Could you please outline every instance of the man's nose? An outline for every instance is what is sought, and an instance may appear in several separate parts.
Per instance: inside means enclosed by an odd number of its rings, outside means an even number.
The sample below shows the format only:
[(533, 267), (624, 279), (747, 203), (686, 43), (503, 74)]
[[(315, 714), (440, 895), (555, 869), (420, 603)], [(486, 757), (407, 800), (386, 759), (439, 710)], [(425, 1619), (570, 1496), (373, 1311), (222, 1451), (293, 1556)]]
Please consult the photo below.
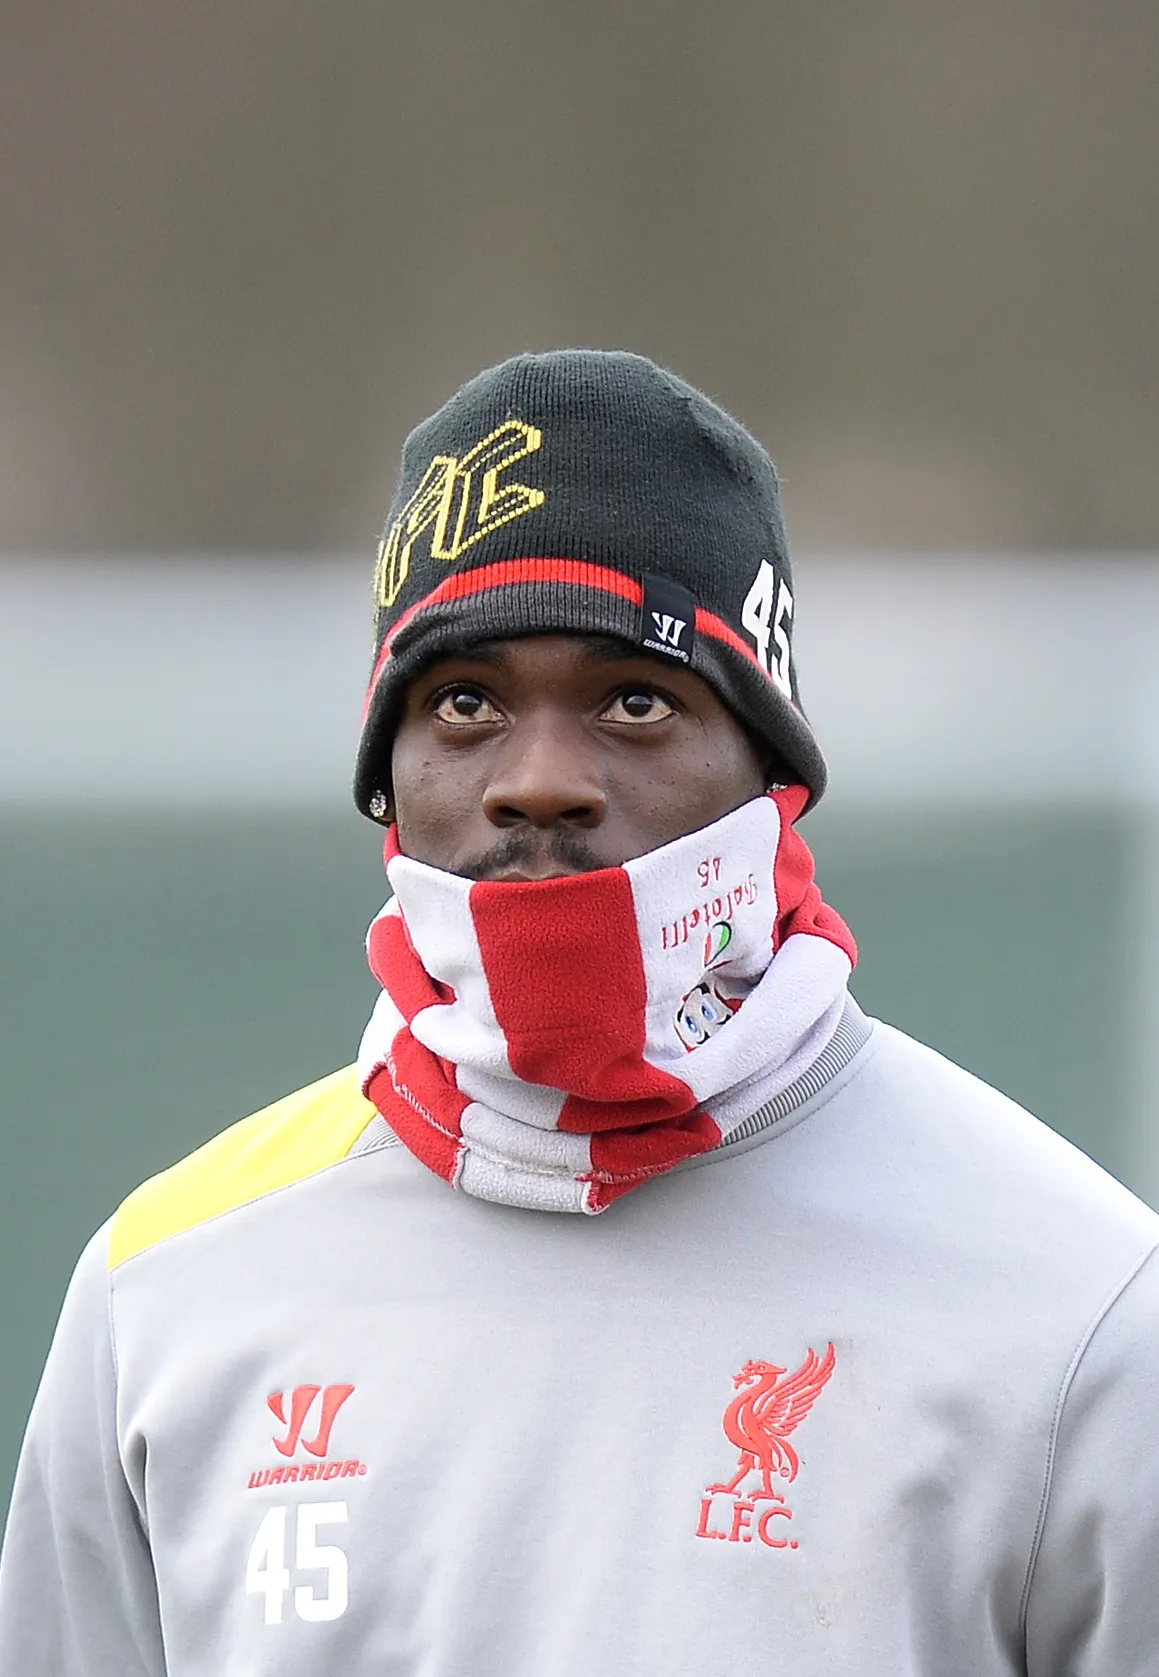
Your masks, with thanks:
[(607, 812), (607, 799), (592, 754), (575, 730), (545, 723), (515, 726), (504, 742), (483, 799), (484, 812), (493, 825), (504, 828), (525, 822), (542, 829), (561, 825), (588, 829), (600, 826)]

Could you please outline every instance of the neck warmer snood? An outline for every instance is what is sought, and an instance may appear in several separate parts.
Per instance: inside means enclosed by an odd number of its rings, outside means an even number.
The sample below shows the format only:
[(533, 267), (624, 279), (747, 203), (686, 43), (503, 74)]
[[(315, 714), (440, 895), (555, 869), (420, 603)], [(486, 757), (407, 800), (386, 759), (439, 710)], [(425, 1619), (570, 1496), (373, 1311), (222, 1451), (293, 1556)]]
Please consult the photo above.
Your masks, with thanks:
[(794, 785), (754, 799), (711, 825), (615, 868), (535, 883), (471, 882), (401, 855), (392, 829), (387, 840), (387, 873), (394, 894), (369, 928), (369, 965), (383, 988), (361, 1043), (359, 1066), (363, 1091), (415, 1157), (453, 1186), (482, 1199), (531, 1209), (596, 1213), (651, 1178), (724, 1143), (754, 1112), (803, 1075), (825, 1050), (840, 1022), (856, 948), (847, 926), (820, 898), (809, 850), (793, 826), (810, 794)]

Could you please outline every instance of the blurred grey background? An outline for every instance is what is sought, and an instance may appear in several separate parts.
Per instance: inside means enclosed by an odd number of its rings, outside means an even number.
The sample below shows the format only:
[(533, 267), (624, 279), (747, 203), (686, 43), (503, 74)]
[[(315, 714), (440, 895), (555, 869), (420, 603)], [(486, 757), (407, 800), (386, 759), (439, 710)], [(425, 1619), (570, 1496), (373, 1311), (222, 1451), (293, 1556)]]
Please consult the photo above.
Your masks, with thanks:
[(8, 1), (0, 23), (0, 1102), (8, 1167), (0, 1180), (0, 1491), (75, 1252), (128, 1188), (234, 1118), (350, 1058), (372, 995), (360, 938), (383, 893), (377, 833), (348, 807), (346, 785), (368, 652), (369, 564), (404, 432), (473, 370), (518, 348), (587, 343), (641, 349), (700, 384), (754, 428), (780, 464), (797, 559), (804, 696), (833, 762), (833, 792), (807, 826), (827, 893), (861, 938), (861, 1001), (1008, 1090), (1159, 1202), (1159, 219), (1158, 11), (1143, 3), (917, 6), (602, 3), (413, 9), (349, 0), (310, 10), (239, 0), (232, 7)]

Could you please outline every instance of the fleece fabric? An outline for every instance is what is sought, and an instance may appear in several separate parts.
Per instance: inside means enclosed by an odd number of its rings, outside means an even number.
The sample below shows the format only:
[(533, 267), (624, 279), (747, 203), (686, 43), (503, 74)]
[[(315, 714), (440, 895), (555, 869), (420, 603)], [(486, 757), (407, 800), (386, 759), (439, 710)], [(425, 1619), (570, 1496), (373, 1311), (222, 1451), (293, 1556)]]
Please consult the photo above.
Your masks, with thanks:
[(595, 1214), (651, 1178), (719, 1144), (819, 1060), (839, 1025), (856, 948), (845, 922), (821, 900), (808, 847), (792, 824), (808, 801), (807, 787), (794, 786), (752, 799), (718, 821), (620, 866), (537, 883), (477, 883), (402, 856), (391, 829), (387, 870), (394, 894), (369, 930), (369, 963), (384, 987), (358, 1055), (363, 1090), (417, 1157), (456, 1188), (488, 1200), (534, 1209)]
[(0, 1573), (0, 1672), (18, 1677), (835, 1677), (1154, 1677), (1159, 1670), (1159, 1450), (1159, 1219), (1082, 1156), (1009, 1102), (926, 1049), (849, 1011), (837, 1053), (780, 1096), (757, 1130), (644, 1185), (595, 1218), (534, 1213), (454, 1193), (399, 1143), (347, 1070), (247, 1121), (133, 1195), (86, 1251), (71, 1287), (27, 1434)]

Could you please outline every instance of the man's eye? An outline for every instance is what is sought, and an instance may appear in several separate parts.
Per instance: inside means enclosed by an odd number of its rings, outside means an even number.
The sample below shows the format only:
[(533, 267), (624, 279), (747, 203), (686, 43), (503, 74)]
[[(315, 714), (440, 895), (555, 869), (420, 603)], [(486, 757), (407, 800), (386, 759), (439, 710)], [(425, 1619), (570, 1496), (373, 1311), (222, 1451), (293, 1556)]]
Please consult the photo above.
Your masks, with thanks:
[(451, 725), (490, 723), (501, 719), (495, 706), (482, 694), (472, 688), (459, 688), (446, 691), (438, 698), (433, 714), (440, 720)]
[(625, 690), (614, 699), (603, 714), (603, 719), (620, 723), (650, 723), (657, 722), (675, 714), (673, 706), (656, 692), (643, 688)]

